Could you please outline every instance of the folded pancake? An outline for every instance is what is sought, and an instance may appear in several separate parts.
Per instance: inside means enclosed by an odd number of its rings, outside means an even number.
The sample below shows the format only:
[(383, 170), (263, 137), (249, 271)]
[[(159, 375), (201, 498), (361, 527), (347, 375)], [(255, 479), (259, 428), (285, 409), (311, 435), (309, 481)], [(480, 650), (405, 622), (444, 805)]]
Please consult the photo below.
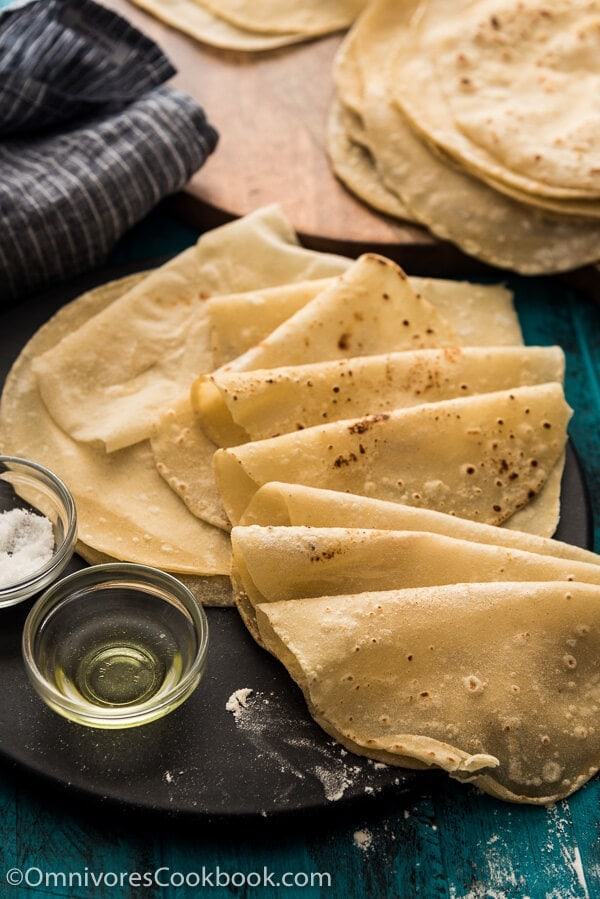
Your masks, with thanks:
[(551, 538), (546, 538), (530, 533), (485, 524), (427, 509), (336, 491), (280, 482), (269, 482), (257, 490), (240, 521), (240, 525), (338, 527), (399, 530), (406, 531), (426, 531), (473, 542), (501, 546), (564, 559), (600, 565), (600, 554)]
[(229, 521), (235, 526), (258, 488), (272, 480), (337, 490), (428, 508), (490, 524), (501, 524), (538, 494), (563, 455), (567, 437), (566, 429), (571, 413), (560, 384), (552, 383), (428, 404), (358, 419), (341, 421), (217, 451), (213, 457), (217, 483)]
[(0, 449), (3, 453), (24, 456), (47, 466), (63, 479), (73, 494), (78, 512), (78, 534), (84, 557), (86, 547), (112, 558), (151, 565), (175, 573), (196, 577), (230, 574), (230, 542), (222, 530), (205, 523), (192, 514), (158, 474), (148, 440), (109, 454), (101, 447), (76, 441), (57, 426), (40, 397), (37, 380), (32, 368), (32, 360), (53, 347), (61, 338), (74, 332), (86, 320), (106, 308), (130, 286), (131, 278), (92, 290), (65, 306), (37, 332), (23, 349), (11, 370), (5, 384), (0, 405)]
[(234, 222), (203, 234), (196, 244), (146, 276), (104, 310), (90, 317), (32, 362), (40, 394), (54, 421), (75, 440), (100, 443), (110, 452), (149, 438), (154, 416), (188, 390), (194, 376), (213, 369), (210, 322), (206, 314), (205, 301), (208, 296), (334, 275), (346, 269), (348, 260), (302, 249), (293, 230), (277, 207), (267, 207)]
[(598, 586), (565, 582), (523, 583), (461, 584), (268, 603), (257, 607), (259, 635), (272, 653), (281, 660), (304, 693), (310, 713), (323, 729), (350, 750), (389, 764), (419, 768), (436, 766), (500, 799), (541, 805), (570, 795), (597, 772), (600, 762), (596, 714), (600, 697), (600, 595)]
[[(212, 346), (216, 368), (241, 355), (267, 337), (269, 333), (304, 306), (331, 283), (331, 279), (321, 279), (231, 295), (210, 297), (205, 306), (210, 317), (213, 337)], [(469, 346), (517, 345), (524, 343), (511, 291), (501, 284), (483, 284), (434, 278), (423, 278), (409, 275), (408, 280), (413, 289), (431, 303), (450, 324), (459, 336), (461, 345)]]
[(479, 393), (492, 392), (527, 384), (561, 382), (564, 378), (564, 355), (560, 347), (527, 347), (463, 348), (458, 347), (408, 351), (245, 372), (216, 372), (195, 381), (191, 398), (202, 427), (210, 439), (219, 446), (231, 446), (251, 440), (258, 440), (328, 422), (382, 412)]
[(566, 559), (507, 546), (480, 543), (424, 531), (375, 530), (366, 528), (286, 526), (282, 527), (238, 526), (232, 530), (232, 580), (236, 604), (249, 630), (257, 638), (256, 609), (262, 603), (290, 600), (302, 600), (310, 597), (431, 586), (456, 583), (509, 581), (575, 581), (600, 585), (600, 565)]
[[(342, 526), (411, 529), (452, 535), (459, 529), (462, 536), (469, 540), (480, 540), (485, 543), (497, 543), (494, 526), (483, 525), (440, 512), (349, 493), (298, 484), (286, 484), (275, 481), (265, 484), (256, 491), (240, 519), (239, 524), (305, 524)], [(555, 532), (560, 520), (560, 500), (563, 466), (562, 462), (553, 468), (548, 479), (540, 492), (502, 524), (502, 531), (514, 530), (518, 541), (524, 537), (548, 542), (546, 536)], [(569, 547), (565, 558), (577, 558), (571, 552), (590, 554), (585, 550), (552, 539), (552, 547)], [(482, 528), (491, 530), (486, 539), (482, 533)]]
[(388, 351), (459, 345), (461, 341), (455, 330), (437, 311), (435, 307), (414, 290), (402, 269), (391, 260), (372, 253), (359, 257), (344, 273), (255, 346), (222, 367), (226, 371), (242, 371), (366, 355)]

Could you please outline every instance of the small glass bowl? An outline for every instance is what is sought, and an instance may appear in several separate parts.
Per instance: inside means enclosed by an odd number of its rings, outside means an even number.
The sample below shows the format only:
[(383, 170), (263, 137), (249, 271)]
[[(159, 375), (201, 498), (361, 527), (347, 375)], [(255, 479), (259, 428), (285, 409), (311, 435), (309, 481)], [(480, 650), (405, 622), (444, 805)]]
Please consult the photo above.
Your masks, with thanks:
[(115, 562), (88, 567), (66, 577), (47, 590), (34, 604), (27, 617), (23, 630), (22, 649), (27, 673), (35, 690), (48, 706), (61, 715), (80, 724), (97, 728), (112, 729), (133, 727), (159, 719), (183, 703), (197, 687), (204, 671), (208, 649), (208, 621), (204, 610), (187, 588), (176, 578), (157, 569), (136, 564)]
[[(0, 607), (14, 605), (40, 592), (57, 579), (73, 555), (77, 537), (77, 518), (74, 500), (63, 481), (42, 465), (19, 457), (0, 455), (0, 527), (2, 531), (2, 550), (4, 557), (0, 562)], [(33, 548), (23, 553), (19, 543), (25, 541), (39, 519), (29, 519), (24, 513), (40, 514), (51, 522), (53, 534), (53, 545), (51, 557), (42, 563), (34, 561)], [(18, 512), (22, 512), (18, 527), (10, 523)], [(14, 534), (9, 528), (15, 528)]]

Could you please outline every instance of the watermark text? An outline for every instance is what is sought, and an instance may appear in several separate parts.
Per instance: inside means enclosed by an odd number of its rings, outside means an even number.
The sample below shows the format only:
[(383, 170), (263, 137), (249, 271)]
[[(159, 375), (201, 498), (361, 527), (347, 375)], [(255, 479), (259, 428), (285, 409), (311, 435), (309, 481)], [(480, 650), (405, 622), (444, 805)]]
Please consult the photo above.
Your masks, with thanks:
[(65, 871), (51, 871), (35, 866), (10, 868), (5, 873), (5, 883), (14, 886), (24, 885), (33, 888), (101, 888), (145, 887), (210, 889), (214, 888), (241, 887), (255, 888), (276, 887), (301, 889), (314, 887), (323, 888), (332, 887), (332, 875), (327, 872), (308, 872), (302, 871), (277, 873), (266, 866), (259, 870), (244, 872), (238, 871), (230, 872), (217, 865), (213, 867), (203, 865), (197, 870), (182, 872), (164, 865), (152, 871), (96, 871), (86, 867), (81, 870)]

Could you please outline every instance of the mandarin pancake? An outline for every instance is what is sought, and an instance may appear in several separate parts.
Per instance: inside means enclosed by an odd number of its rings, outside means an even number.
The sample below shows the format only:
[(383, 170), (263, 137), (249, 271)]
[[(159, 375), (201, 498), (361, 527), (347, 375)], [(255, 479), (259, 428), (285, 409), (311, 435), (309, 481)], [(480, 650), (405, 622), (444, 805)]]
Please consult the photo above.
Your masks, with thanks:
[[(561, 384), (551, 383), (427, 404), (357, 419), (336, 422), (238, 446), (219, 449), (214, 455), (215, 472), (224, 507), (232, 524), (236, 524), (258, 488), (269, 481), (276, 480), (340, 490), (416, 506), (422, 506), (491, 524), (499, 524), (524, 507), (542, 490), (556, 466), (563, 462), (567, 425), (572, 411), (566, 402)], [(535, 526), (554, 532), (556, 521), (537, 521)], [(444, 429), (444, 441), (439, 440), (440, 428)]]
[(527, 194), (564, 200), (579, 199), (590, 214), (599, 215), (597, 201), (600, 196), (600, 175), (596, 163), (599, 155), (598, 112), (592, 100), (600, 88), (600, 77), (597, 66), (598, 42), (598, 4), (585, 0), (574, 4), (565, 0), (555, 0), (550, 10), (538, 0), (521, 3), (492, 0), (476, 4), (456, 3), (450, 16), (447, 5), (437, 0), (426, 0), (419, 26), (411, 28), (411, 35), (418, 38), (418, 50), (434, 62), (435, 80), (442, 88), (444, 100), (456, 132), (465, 137), (471, 147), (486, 153), (502, 166), (500, 180), (522, 179)]
[[(336, 55), (333, 72), (337, 95), (332, 106), (330, 135), (342, 116), (351, 136), (368, 155), (370, 166), (353, 167), (350, 188), (375, 208), (383, 195), (398, 199), (398, 214), (426, 227), (435, 237), (452, 242), (468, 255), (495, 266), (527, 274), (548, 274), (566, 271), (597, 261), (600, 232), (598, 198), (592, 194), (574, 195), (568, 180), (569, 153), (548, 153), (554, 165), (564, 164), (565, 184), (553, 185), (516, 170), (460, 130), (449, 107), (449, 93), (461, 103), (471, 104), (472, 119), (481, 130), (487, 113), (487, 97), (492, 95), (499, 108), (505, 99), (505, 108), (493, 109), (507, 145), (514, 135), (515, 153), (538, 140), (537, 153), (543, 157), (553, 126), (552, 105), (561, 94), (551, 95), (537, 79), (538, 104), (532, 111), (535, 128), (530, 128), (525, 104), (532, 98), (532, 90), (523, 91), (523, 100), (510, 93), (512, 63), (521, 77), (545, 75), (577, 91), (580, 77), (585, 81), (584, 97), (595, 76), (588, 52), (593, 43), (587, 4), (573, 13), (561, 2), (556, 21), (546, 22), (556, 41), (557, 57), (543, 60), (543, 43), (531, 57), (527, 50), (534, 45), (527, 30), (540, 11), (539, 4), (484, 3), (463, 5), (458, 11), (441, 2), (374, 0), (349, 32)], [(596, 158), (595, 140), (581, 137), (587, 128), (593, 132), (594, 124), (580, 117), (586, 100), (574, 104), (573, 131), (566, 137), (572, 151), (578, 133), (592, 157), (580, 166), (589, 174)], [(340, 158), (345, 149), (331, 140), (330, 158), (342, 181), (352, 163)], [(578, 26), (586, 49), (578, 69), (571, 51)], [(511, 45), (504, 60), (499, 44), (511, 33)], [(460, 13), (464, 11), (470, 31), (463, 34)], [(556, 25), (561, 20), (567, 24), (564, 35)], [(521, 17), (523, 38), (515, 23)], [(447, 68), (438, 71), (439, 56)], [(509, 121), (507, 107), (517, 114)]]
[(343, 492), (288, 483), (270, 481), (258, 490), (244, 512), (239, 525), (336, 527), (365, 528), (384, 530), (418, 531), (448, 536), (470, 541), (501, 546), (593, 564), (600, 564), (600, 556), (592, 551), (556, 538), (548, 538), (502, 526), (487, 525), (433, 510), (395, 503)]
[(217, 371), (198, 380), (192, 388), (192, 402), (201, 427), (215, 445), (228, 446), (275, 436), (330, 421), (348, 419), (417, 405), (537, 383), (562, 382), (564, 377), (564, 354), (559, 347), (516, 347), (461, 347), (415, 350), (248, 371)]
[[(423, 531), (380, 530), (360, 528), (299, 526), (249, 526), (232, 529), (232, 580), (236, 604), (250, 632), (257, 638), (256, 608), (264, 603), (288, 600), (302, 601), (308, 597), (380, 590), (403, 589), (457, 583), (519, 581), (575, 581), (600, 586), (600, 565), (504, 545), (479, 542)], [(498, 541), (502, 541), (501, 528), (496, 528)]]
[(598, 772), (600, 757), (594, 734), (597, 712), (600, 646), (600, 607), (596, 585), (560, 581), (453, 584), (404, 590), (378, 591), (259, 604), (256, 611), (260, 638), (303, 691), (310, 713), (326, 732), (351, 751), (383, 763), (417, 769), (437, 768), (502, 800), (544, 806), (570, 795)]
[(325, 34), (349, 27), (366, 6), (366, 0), (328, 0), (327, 5), (318, 0), (303, 0), (292, 5), (281, 0), (202, 0), (202, 5), (238, 28), (266, 33), (279, 34), (293, 32), (299, 32), (308, 37)]
[(243, 52), (262, 52), (293, 44), (306, 39), (302, 33), (294, 32), (275, 34), (241, 28), (212, 12), (209, 7), (193, 0), (131, 0), (139, 7), (169, 26), (178, 30), (199, 42), (222, 49)]

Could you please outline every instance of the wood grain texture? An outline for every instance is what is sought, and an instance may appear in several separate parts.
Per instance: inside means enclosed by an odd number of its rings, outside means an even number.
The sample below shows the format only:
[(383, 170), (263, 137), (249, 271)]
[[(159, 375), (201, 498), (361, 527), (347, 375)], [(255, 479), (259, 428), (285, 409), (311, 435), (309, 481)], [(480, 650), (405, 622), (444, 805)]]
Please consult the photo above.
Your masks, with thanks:
[[(425, 229), (379, 214), (354, 197), (333, 175), (325, 149), (326, 120), (335, 90), (331, 72), (334, 56), (343, 36), (339, 34), (273, 51), (253, 54), (213, 49), (163, 24), (128, 0), (103, 0), (104, 5), (111, 7), (160, 44), (179, 71), (171, 83), (195, 97), (221, 135), (216, 151), (182, 191), (170, 200), (170, 206), (183, 222), (200, 229), (214, 227), (270, 203), (279, 203), (306, 247), (356, 257), (366, 251), (378, 252), (393, 259), (413, 274), (461, 275), (480, 274), (490, 270), (486, 264), (465, 254), (451, 243), (434, 238)], [(586, 266), (569, 278), (590, 296), (600, 297), (600, 267)]]
[(486, 266), (468, 257), (451, 244), (434, 239), (425, 229), (375, 213), (343, 187), (332, 173), (324, 146), (327, 117), (334, 90), (331, 72), (333, 58), (342, 38), (340, 34), (274, 51), (254, 54), (213, 49), (196, 41), (156, 20), (127, 0), (104, 0), (104, 4), (116, 10), (160, 44), (179, 71), (171, 83), (189, 93), (201, 104), (220, 136), (216, 151), (173, 202), (178, 215), (197, 228), (213, 227), (270, 203), (278, 203), (307, 247), (354, 256), (366, 251), (382, 252), (414, 272), (436, 272), (483, 271)]

